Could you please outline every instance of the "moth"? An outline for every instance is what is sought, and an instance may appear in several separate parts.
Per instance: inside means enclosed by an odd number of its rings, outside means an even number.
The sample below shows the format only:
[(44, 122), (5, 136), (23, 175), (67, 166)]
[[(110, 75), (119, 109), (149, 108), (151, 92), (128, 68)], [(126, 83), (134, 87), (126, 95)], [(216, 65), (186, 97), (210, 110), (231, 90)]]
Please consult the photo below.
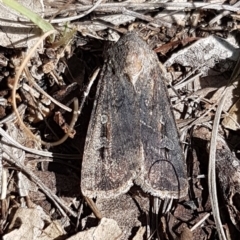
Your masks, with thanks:
[(108, 52), (99, 81), (86, 139), (81, 174), (81, 188), (83, 195), (88, 197), (113, 198), (127, 192), (134, 183), (140, 186), (144, 192), (162, 198), (180, 198), (186, 195), (188, 187), (186, 173), (186, 167), (177, 129), (164, 80), (158, 64), (158, 59), (155, 53), (149, 48), (147, 44), (134, 33), (123, 36)]

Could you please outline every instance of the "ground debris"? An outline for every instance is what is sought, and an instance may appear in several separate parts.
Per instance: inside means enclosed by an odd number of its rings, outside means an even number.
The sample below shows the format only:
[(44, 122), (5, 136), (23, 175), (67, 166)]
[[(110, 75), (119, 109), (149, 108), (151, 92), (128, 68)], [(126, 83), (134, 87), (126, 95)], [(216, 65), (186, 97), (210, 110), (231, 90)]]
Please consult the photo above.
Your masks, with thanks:
[[(175, 0), (171, 2), (136, 0), (124, 1), (81, 0), (76, 1), (39, 1), (23, 2), (54, 25), (61, 33), (56, 35), (56, 40), (53, 44), (47, 39), (39, 46), (22, 70), (18, 81), (16, 76), (23, 61), (40, 36), (41, 31), (27, 20), (2, 8), (1, 18), (0, 51), (0, 132), (2, 136), (0, 140), (0, 237), (5, 240), (16, 239), (40, 239), (44, 240), (57, 239), (121, 239), (202, 240), (225, 239), (238, 240), (240, 232), (239, 205), (239, 149), (239, 65), (239, 13), (239, 2), (235, 1), (220, 3), (210, 1), (200, 2), (191, 2)], [(177, 200), (153, 198), (134, 185), (130, 190), (114, 199), (92, 199), (92, 209), (84, 200), (80, 186), (80, 174), (88, 126), (94, 102), (98, 80), (95, 73), (103, 66), (103, 60), (107, 50), (124, 35), (133, 32), (143, 39), (158, 56), (161, 70), (166, 79), (167, 88), (178, 128), (187, 166), (188, 188), (187, 195)], [(212, 199), (213, 191), (208, 179), (214, 171), (216, 175), (217, 197), (219, 216), (217, 218)], [(212, 139), (212, 132), (216, 132), (214, 121), (223, 96), (225, 96), (215, 143)], [(209, 157), (212, 147), (215, 147), (215, 168), (209, 171)], [(218, 226), (219, 220), (226, 237), (219, 237), (221, 233)], [(95, 208), (101, 214), (96, 217), (91, 210)], [(20, 124), (19, 117), (22, 121), (29, 132)], [(136, 70), (141, 70), (136, 62)], [(12, 108), (14, 102), (16, 102), (16, 109)], [(116, 104), (122, 104), (117, 98)]]

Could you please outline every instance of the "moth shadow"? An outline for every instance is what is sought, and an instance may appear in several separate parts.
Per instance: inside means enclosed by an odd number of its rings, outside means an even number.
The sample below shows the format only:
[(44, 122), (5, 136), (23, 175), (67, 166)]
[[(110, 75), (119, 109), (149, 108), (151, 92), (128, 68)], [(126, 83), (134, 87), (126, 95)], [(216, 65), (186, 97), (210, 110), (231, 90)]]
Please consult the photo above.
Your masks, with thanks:
[[(62, 144), (50, 150), (56, 153), (53, 158), (53, 162), (48, 164), (47, 170), (55, 173), (56, 183), (56, 193), (59, 197), (68, 202), (77, 198), (77, 200), (82, 199), (80, 186), (82, 157), (83, 157), (84, 148), (87, 132), (96, 92), (97, 81), (96, 79), (84, 103), (82, 111), (74, 127), (75, 133), (74, 138), (69, 138)], [(63, 98), (60, 101), (64, 104), (72, 102), (74, 98), (78, 98), (79, 105), (82, 103), (85, 89), (89, 81), (89, 76), (93, 73), (95, 68), (100, 65), (102, 59), (99, 48), (102, 43), (90, 42), (88, 43), (93, 45), (93, 52), (89, 53), (89, 49), (85, 50), (84, 47), (76, 49), (73, 56), (68, 61), (66, 70), (64, 74), (65, 81), (75, 86), (64, 96), (59, 96)], [(56, 155), (60, 153), (65, 155), (69, 154), (72, 155), (74, 154), (79, 155), (79, 159), (61, 159)], [(71, 123), (72, 113), (64, 113), (64, 117), (67, 123)], [(58, 127), (57, 133), (61, 136), (63, 135), (63, 131)], [(73, 206), (73, 208), (77, 208), (77, 206)]]
[[(86, 137), (88, 125), (90, 118), (94, 98), (90, 97), (87, 101), (82, 111), (82, 113), (75, 125), (75, 135), (73, 139), (69, 138), (62, 144), (52, 149), (51, 150), (57, 154), (53, 154), (53, 161), (46, 164), (45, 170), (54, 173), (55, 177), (55, 186), (56, 190), (55, 194), (59, 197), (64, 200), (64, 202), (71, 206), (74, 211), (77, 211), (80, 201), (82, 198), (80, 186), (81, 176), (80, 178), (81, 170), (81, 163), (84, 150), (84, 145)], [(72, 155), (79, 155), (79, 159), (71, 159), (71, 157), (68, 159), (60, 159), (58, 156), (59, 153), (63, 154), (67, 156), (67, 154)], [(79, 202), (74, 206), (73, 202)], [(71, 119), (71, 114), (69, 114), (69, 115)]]

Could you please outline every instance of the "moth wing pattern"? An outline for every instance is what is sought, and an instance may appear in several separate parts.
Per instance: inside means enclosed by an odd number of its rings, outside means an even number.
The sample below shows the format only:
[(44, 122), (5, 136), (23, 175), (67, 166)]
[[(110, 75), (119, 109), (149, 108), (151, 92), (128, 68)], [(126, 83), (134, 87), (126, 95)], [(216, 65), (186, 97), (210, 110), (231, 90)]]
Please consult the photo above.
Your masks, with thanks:
[(140, 170), (141, 165), (139, 161), (142, 157), (142, 151), (140, 147), (140, 134), (138, 121), (139, 117), (136, 112), (136, 94), (132, 85), (127, 78), (121, 71), (121, 64), (124, 64), (124, 56), (115, 55), (116, 51), (109, 52), (109, 61), (104, 65), (99, 82), (95, 100), (89, 125), (85, 144), (81, 175), (81, 188), (83, 195), (90, 197), (96, 197), (108, 198), (115, 197), (128, 191), (133, 184), (133, 181)]
[(145, 191), (154, 196), (160, 197), (179, 198), (186, 195), (187, 189), (186, 167), (184, 161), (184, 156), (180, 145), (178, 133), (173, 114), (171, 108), (167, 91), (158, 62), (157, 56), (148, 46), (148, 45), (135, 34), (127, 34), (117, 42), (109, 52), (107, 62), (104, 66), (101, 78), (98, 84), (98, 88), (89, 126), (85, 146), (82, 166), (81, 183), (82, 192), (85, 196), (92, 197), (115, 197), (128, 191), (134, 181), (138, 185)]
[(188, 184), (186, 174), (186, 167), (182, 148), (180, 144), (178, 131), (176, 125), (174, 116), (171, 107), (167, 90), (158, 62), (156, 54), (150, 49), (146, 43), (139, 38), (131, 35), (131, 48), (133, 52), (137, 52), (138, 59), (136, 61), (141, 62), (142, 69), (135, 84), (135, 88), (138, 93), (138, 98), (140, 113), (141, 144), (142, 144), (144, 154), (143, 157), (143, 168), (141, 173), (135, 181), (145, 192), (149, 192), (151, 195), (163, 198), (181, 198), (187, 194)]

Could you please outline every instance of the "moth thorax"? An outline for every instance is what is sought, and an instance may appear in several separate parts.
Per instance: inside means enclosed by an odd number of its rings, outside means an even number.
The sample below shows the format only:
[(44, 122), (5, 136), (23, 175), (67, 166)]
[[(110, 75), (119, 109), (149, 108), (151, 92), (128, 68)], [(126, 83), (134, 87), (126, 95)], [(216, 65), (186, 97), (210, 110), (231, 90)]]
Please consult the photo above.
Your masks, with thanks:
[(139, 57), (137, 53), (135, 53), (127, 55), (124, 67), (124, 69), (123, 69), (125, 73), (128, 77), (132, 84), (135, 86), (135, 84), (138, 78), (142, 71), (143, 67), (143, 60)]

